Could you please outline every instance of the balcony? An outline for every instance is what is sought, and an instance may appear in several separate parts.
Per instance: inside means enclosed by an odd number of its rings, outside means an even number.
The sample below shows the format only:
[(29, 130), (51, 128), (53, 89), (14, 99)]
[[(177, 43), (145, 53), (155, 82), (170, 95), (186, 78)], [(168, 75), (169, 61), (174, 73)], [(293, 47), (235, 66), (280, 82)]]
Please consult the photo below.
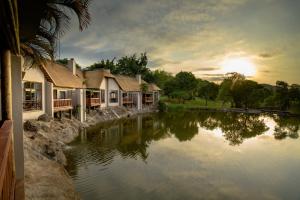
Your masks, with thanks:
[(123, 97), (123, 104), (133, 104), (133, 98), (131, 97)]
[(100, 106), (101, 105), (100, 98), (88, 98), (87, 97), (86, 102), (87, 107), (91, 107)]
[(54, 112), (61, 111), (63, 111), (73, 109), (72, 104), (72, 99), (56, 99), (52, 100), (54, 101)]
[(14, 199), (15, 181), (14, 164), (12, 140), (12, 121), (5, 121), (0, 129), (0, 200), (10, 199)]

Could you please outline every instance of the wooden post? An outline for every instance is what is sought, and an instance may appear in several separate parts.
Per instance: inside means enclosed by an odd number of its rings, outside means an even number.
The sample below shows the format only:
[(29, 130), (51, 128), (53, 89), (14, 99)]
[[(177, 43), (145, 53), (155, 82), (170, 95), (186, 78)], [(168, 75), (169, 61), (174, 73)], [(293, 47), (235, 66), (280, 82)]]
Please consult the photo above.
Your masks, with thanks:
[(11, 55), (10, 50), (5, 50), (1, 52), (1, 76), (2, 82), (1, 86), (2, 108), (2, 120), (12, 120), (12, 92), (11, 73)]

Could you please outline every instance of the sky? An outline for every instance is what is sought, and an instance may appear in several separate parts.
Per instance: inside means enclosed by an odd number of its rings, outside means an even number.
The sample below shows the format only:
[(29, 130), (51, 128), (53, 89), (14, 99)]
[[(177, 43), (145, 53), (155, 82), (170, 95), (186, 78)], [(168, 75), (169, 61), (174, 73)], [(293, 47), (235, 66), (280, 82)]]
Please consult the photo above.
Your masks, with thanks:
[(235, 71), (245, 74), (248, 78), (263, 83), (275, 84), (276, 80), (283, 80), (289, 83), (300, 83), (300, 1), (296, 0), (160, 0), (93, 0), (90, 6), (92, 20), (89, 28), (82, 32), (78, 32), (76, 21), (70, 30), (61, 39), (61, 58), (73, 58), (82, 66), (88, 66), (102, 59), (119, 58), (123, 56), (147, 52), (149, 60), (148, 66), (152, 69), (162, 69), (174, 74), (183, 71), (190, 71), (197, 77), (212, 81), (220, 81), (226, 72)]

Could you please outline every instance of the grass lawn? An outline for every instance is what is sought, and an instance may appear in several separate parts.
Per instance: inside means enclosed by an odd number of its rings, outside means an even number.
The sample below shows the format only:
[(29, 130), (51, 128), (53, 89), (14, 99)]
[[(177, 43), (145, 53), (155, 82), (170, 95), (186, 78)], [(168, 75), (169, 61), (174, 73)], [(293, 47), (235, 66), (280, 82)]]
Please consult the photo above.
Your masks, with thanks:
[[(185, 101), (184, 103), (180, 103), (176, 100), (171, 100), (166, 97), (162, 97), (161, 100), (165, 102), (169, 110), (175, 110), (188, 109), (207, 108), (217, 109), (218, 108), (222, 108), (222, 102), (220, 101), (208, 101), (207, 106), (205, 104), (205, 99), (198, 98), (194, 100)], [(226, 104), (225, 103), (224, 108), (229, 108), (230, 106), (230, 104)]]

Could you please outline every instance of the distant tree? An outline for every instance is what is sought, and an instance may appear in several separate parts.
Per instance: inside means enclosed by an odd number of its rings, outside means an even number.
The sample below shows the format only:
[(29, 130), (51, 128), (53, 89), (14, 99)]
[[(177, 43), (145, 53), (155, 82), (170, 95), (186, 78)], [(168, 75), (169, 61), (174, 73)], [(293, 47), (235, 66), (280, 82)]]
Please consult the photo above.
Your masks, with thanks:
[(150, 70), (151, 69), (147, 68), (148, 60), (146, 53), (142, 53), (139, 58), (138, 56), (137, 58), (136, 54), (133, 55), (128, 57), (128, 56), (123, 57), (118, 60), (116, 64), (116, 73), (125, 75), (134, 76), (137, 74), (145, 75), (145, 74), (150, 72)]
[(154, 80), (154, 81), (158, 87), (162, 88), (163, 90), (165, 86), (165, 84), (166, 82), (174, 78), (171, 74), (172, 73), (169, 73), (163, 70), (156, 70), (151, 74), (153, 74)]
[(90, 70), (103, 69), (108, 69), (112, 72), (111, 73), (115, 74), (116, 72), (115, 58), (111, 60), (107, 59), (106, 60), (102, 60), (93, 64), (86, 68), (86, 70)]
[(215, 100), (218, 94), (219, 86), (216, 84), (215, 83), (204, 80), (199, 79), (198, 82), (198, 87), (197, 89), (198, 97), (204, 98), (206, 102), (205, 105), (207, 106), (208, 99), (209, 100)]
[(164, 86), (163, 90), (164, 89), (165, 96), (166, 95), (168, 95), (166, 96), (171, 97), (171, 93), (177, 89), (177, 87), (176, 83), (175, 78), (173, 78), (165, 82)]
[(194, 75), (190, 72), (180, 72), (175, 76), (176, 88), (178, 90), (182, 90), (187, 92), (192, 98), (194, 95), (195, 90), (196, 92), (198, 82)]
[(278, 81), (277, 80), (276, 85), (275, 99), (281, 110), (286, 110), (288, 109), (290, 105), (289, 94), (288, 83), (287, 83), (283, 81)]
[(300, 85), (294, 84), (292, 84), (289, 89), (289, 97), (291, 101), (299, 102), (300, 100)]
[(218, 97), (218, 99), (223, 101), (223, 107), (226, 102), (231, 102), (231, 103), (233, 107), (233, 103), (237, 108), (237, 106), (240, 107), (240, 102), (239, 97), (238, 95), (234, 95), (234, 91), (233, 93), (234, 88), (239, 86), (244, 79), (245, 81), (245, 76), (244, 76), (241, 74), (234, 72), (235, 73), (230, 73), (226, 74), (226, 77), (222, 82), (220, 86)]
[(221, 84), (219, 90), (218, 97), (216, 98), (222, 101), (222, 106), (223, 108), (226, 103), (231, 102), (232, 104), (232, 98), (231, 89), (232, 81), (228, 79), (224, 79)]

